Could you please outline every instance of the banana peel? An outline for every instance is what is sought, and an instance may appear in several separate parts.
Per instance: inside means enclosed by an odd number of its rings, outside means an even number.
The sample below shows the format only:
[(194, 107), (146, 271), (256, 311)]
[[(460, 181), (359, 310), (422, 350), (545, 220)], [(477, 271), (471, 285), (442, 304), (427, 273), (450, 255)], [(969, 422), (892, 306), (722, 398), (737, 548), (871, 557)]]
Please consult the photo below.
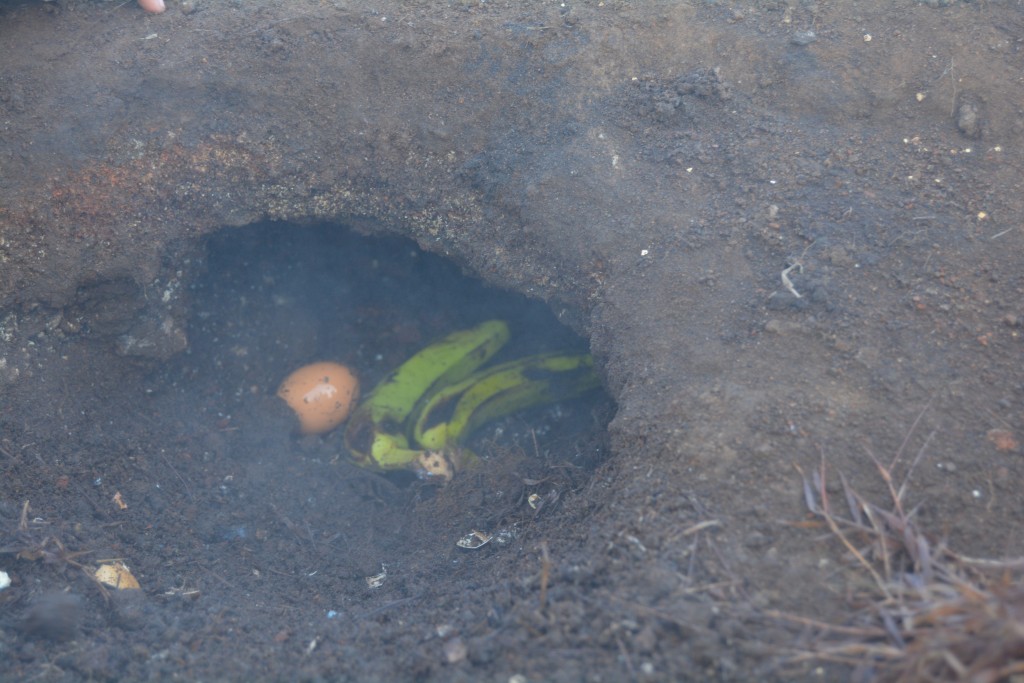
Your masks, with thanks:
[(461, 382), (440, 389), (432, 394), (418, 411), (412, 429), (414, 442), (428, 449), (442, 449), (449, 445), (462, 443), (483, 424), (535, 406), (571, 399), (599, 386), (599, 379), (593, 369), (593, 361), (590, 355), (549, 353), (518, 359), (475, 373)]
[(418, 352), (384, 379), (355, 410), (346, 428), (345, 441), (354, 462), (369, 469), (384, 470), (411, 469), (424, 478), (447, 481), (459, 470), (472, 465), (479, 459), (463, 445), (483, 424), (528, 408), (574, 398), (601, 385), (589, 354), (550, 353), (534, 355), (481, 369), (510, 339), (507, 323), (493, 319), (466, 330), (455, 332)]
[(416, 353), (377, 385), (370, 395), (358, 406), (349, 419), (345, 434), (346, 445), (356, 463), (366, 467), (387, 470), (405, 468), (420, 456), (422, 449), (411, 446), (405, 434), (406, 422), (420, 401), (434, 389), (460, 381), (471, 374), (493, 356), (509, 339), (509, 329), (504, 321), (490, 320), (469, 329), (455, 332)]

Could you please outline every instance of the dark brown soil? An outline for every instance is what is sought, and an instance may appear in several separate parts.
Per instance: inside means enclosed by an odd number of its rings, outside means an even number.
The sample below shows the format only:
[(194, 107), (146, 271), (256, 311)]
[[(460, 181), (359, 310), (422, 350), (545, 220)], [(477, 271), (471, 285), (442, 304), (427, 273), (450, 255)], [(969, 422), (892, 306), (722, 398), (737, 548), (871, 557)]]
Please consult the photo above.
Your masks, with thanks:
[[(0, 2), (0, 567), (12, 581), (0, 594), (0, 678), (7, 680), (384, 680), (509, 681), (844, 680), (852, 670), (827, 662), (790, 659), (815, 639), (778, 613), (847, 624), (871, 580), (806, 510), (801, 475), (826, 462), (867, 498), (888, 495), (872, 457), (922, 456), (907, 485), (918, 526), (967, 556), (1024, 556), (1024, 155), (1024, 6), (1019, 2), (425, 2), (296, 0), (286, 3), (169, 0), (167, 13), (148, 16), (131, 1)], [(515, 354), (550, 348), (591, 348), (608, 393), (522, 414), (488, 427), (474, 445), (486, 462), (444, 488), (361, 470), (348, 462), (340, 433), (301, 438), (274, 389), (297, 364), (329, 357), (356, 367), (366, 388), (433, 338), (490, 316), (510, 320)], [(106, 590), (90, 578), (99, 563), (123, 559), (143, 590)], [(501, 536), (475, 552), (454, 543), (474, 528)]]

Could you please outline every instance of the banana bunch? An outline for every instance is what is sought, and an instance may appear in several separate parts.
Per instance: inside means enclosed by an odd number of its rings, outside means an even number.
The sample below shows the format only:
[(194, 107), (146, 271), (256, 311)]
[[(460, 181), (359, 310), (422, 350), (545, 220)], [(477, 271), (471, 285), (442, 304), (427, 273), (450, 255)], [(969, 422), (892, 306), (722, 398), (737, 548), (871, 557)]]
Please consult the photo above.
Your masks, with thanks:
[(456, 471), (477, 460), (462, 444), (483, 424), (531, 407), (573, 398), (600, 386), (589, 354), (542, 353), (486, 368), (482, 367), (509, 341), (509, 331), (506, 322), (493, 319), (466, 330), (457, 331), (418, 352), (383, 379), (350, 416), (344, 439), (353, 460), (361, 466), (381, 470), (411, 469), (422, 477), (438, 477), (449, 481)]

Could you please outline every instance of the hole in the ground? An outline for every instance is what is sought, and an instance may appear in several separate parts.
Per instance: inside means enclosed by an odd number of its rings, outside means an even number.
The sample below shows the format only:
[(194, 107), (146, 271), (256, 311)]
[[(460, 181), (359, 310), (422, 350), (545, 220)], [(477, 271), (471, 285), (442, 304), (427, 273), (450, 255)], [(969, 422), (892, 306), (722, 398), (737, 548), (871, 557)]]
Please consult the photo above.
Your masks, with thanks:
[[(580, 492), (607, 451), (604, 431), (614, 406), (600, 388), (568, 400), (549, 402), (525, 401), (522, 408), (498, 410), (464, 441), (481, 461), (459, 472), (446, 487), (400, 472), (387, 475), (354, 465), (346, 448), (345, 425), (321, 435), (297, 436), (295, 417), (274, 393), (285, 375), (314, 361), (334, 361), (352, 367), (361, 380), (363, 400), (378, 383), (413, 354), (447, 334), (491, 319), (507, 322), (509, 339), (487, 365), (496, 365), (551, 351), (586, 355), (587, 342), (562, 325), (545, 305), (464, 276), (455, 265), (402, 239), (364, 237), (338, 225), (312, 227), (266, 224), (221, 232), (210, 238), (203, 273), (193, 285), (189, 349), (153, 378), (153, 397), (163, 418), (172, 417), (185, 427), (167, 460), (188, 462), (189, 475), (180, 479), (195, 507), (189, 515), (207, 562), (231, 574), (234, 587), (249, 590), (313, 591), (325, 610), (341, 610), (366, 596), (367, 578), (389, 573), (381, 589), (396, 598), (418, 595), (424, 581), (459, 564), (533, 545), (547, 526), (555, 523), (566, 501)], [(477, 551), (459, 549), (455, 542), (476, 530), (494, 540)]]

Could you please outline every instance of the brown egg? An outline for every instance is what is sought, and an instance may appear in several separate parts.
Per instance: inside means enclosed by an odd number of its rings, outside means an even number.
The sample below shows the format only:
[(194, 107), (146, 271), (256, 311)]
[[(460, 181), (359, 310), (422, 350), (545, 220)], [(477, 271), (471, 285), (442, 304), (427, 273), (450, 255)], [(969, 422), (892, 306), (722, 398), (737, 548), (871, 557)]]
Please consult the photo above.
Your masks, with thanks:
[(301, 434), (321, 434), (330, 431), (345, 420), (358, 396), (359, 390), (358, 380), (347, 366), (331, 362), (319, 362), (299, 368), (284, 380), (277, 393), (295, 412), (299, 419)]

